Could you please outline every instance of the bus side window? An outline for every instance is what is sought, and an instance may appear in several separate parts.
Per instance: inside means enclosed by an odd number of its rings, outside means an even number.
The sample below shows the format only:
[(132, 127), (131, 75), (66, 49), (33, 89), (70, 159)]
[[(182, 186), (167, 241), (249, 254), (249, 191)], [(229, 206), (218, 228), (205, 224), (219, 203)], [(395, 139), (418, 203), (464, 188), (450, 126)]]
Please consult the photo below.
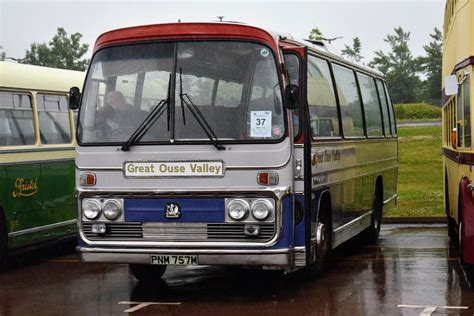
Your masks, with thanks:
[(362, 115), (361, 104), (358, 92), (356, 80), (354, 72), (348, 68), (337, 65), (333, 65), (334, 75), (337, 87), (337, 91), (339, 98), (340, 108), (343, 128), (344, 136), (347, 137), (364, 137), (364, 127)]
[(362, 74), (357, 72), (357, 75), (359, 82), (361, 94), (365, 117), (366, 122), (367, 136), (371, 137), (383, 136), (382, 123), (382, 118), (379, 101), (378, 100), (376, 86), (373, 78)]
[[(300, 69), (299, 58), (295, 54), (289, 53), (284, 54), (285, 68), (287, 72), (287, 75), (289, 78), (290, 83), (295, 85), (300, 86)], [(293, 110), (293, 128), (294, 136), (297, 137), (300, 131), (300, 108)]]
[(389, 115), (391, 126), (390, 128), (391, 130), (392, 137), (397, 137), (396, 121), (395, 118), (393, 105), (391, 100), (390, 96), (386, 83), (384, 83), (385, 93), (388, 104)]
[(463, 84), (463, 96), (464, 118), (464, 145), (467, 149), (471, 147), (471, 123), (470, 102), (470, 77), (467, 77)]
[(456, 126), (457, 136), (457, 147), (461, 147), (462, 146), (463, 134), (463, 126), (462, 121), (463, 111), (462, 100), (463, 102), (462, 95), (462, 89), (461, 87), (458, 91), (456, 102), (457, 102), (457, 122)]
[(319, 58), (308, 56), (308, 87), (307, 91), (311, 130), (312, 136), (316, 138), (321, 137), (339, 137), (340, 133), (338, 112), (335, 94), (329, 66), (328, 62)]
[(53, 95), (37, 94), (36, 99), (39, 119), (40, 139), (41, 143), (46, 144), (63, 144), (71, 142), (71, 133), (69, 113), (68, 109), (66, 96), (62, 95)]
[(390, 131), (390, 121), (388, 105), (386, 96), (384, 90), (382, 81), (380, 79), (376, 79), (377, 89), (379, 94), (379, 98), (381, 103), (382, 114), (384, 127), (384, 132), (386, 137), (390, 137), (391, 132)]
[(33, 120), (33, 115), (31, 99), (30, 95), (22, 93), (10, 92), (0, 92), (0, 146), (19, 145), (33, 145), (35, 142), (35, 136)]

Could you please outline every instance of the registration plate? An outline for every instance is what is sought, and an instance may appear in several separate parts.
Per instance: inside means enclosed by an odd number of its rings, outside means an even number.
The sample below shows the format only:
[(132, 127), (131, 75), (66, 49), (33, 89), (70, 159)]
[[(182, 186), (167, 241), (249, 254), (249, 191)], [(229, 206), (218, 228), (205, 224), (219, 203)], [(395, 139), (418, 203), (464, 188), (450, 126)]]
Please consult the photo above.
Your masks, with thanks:
[(198, 256), (196, 255), (151, 255), (151, 264), (164, 265), (198, 265)]

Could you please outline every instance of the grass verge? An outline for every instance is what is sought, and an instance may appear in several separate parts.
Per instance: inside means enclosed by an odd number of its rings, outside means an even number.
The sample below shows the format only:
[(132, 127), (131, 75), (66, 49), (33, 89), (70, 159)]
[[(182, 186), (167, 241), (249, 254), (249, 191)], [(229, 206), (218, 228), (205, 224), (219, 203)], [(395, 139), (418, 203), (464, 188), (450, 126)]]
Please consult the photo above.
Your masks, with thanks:
[(398, 187), (398, 205), (394, 208), (386, 213), (385, 216), (444, 216), (443, 201), (443, 197), (441, 141), (441, 126), (424, 126), (422, 127), (402, 127), (398, 129), (400, 145), (399, 144), (400, 153)]

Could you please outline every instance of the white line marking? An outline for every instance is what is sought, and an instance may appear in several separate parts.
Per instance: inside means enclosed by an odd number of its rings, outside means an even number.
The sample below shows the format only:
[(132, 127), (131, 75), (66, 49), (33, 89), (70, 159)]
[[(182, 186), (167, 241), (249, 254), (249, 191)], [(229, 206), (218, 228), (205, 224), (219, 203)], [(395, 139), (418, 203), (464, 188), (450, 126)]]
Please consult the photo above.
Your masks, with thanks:
[(466, 306), (444, 306), (424, 305), (397, 305), (398, 308), (423, 308), (423, 311), (418, 315), (423, 316), (429, 316), (439, 308), (440, 309), (447, 309), (460, 310), (462, 309), (465, 310), (470, 308)]
[(176, 306), (177, 305), (181, 305), (181, 302), (139, 302), (121, 301), (123, 302), (118, 302), (118, 304), (127, 305), (137, 305), (126, 310), (123, 311), (126, 313), (132, 313), (137, 311), (148, 306), (153, 305), (172, 305)]

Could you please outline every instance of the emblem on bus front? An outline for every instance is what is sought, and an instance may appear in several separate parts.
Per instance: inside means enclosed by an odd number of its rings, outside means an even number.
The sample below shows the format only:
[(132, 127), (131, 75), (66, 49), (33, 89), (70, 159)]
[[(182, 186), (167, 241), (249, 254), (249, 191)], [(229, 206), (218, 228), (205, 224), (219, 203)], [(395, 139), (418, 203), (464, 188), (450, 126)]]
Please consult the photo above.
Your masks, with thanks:
[(169, 203), (166, 205), (165, 212), (165, 217), (169, 219), (175, 219), (179, 218), (181, 214), (180, 207), (178, 204), (174, 203)]

